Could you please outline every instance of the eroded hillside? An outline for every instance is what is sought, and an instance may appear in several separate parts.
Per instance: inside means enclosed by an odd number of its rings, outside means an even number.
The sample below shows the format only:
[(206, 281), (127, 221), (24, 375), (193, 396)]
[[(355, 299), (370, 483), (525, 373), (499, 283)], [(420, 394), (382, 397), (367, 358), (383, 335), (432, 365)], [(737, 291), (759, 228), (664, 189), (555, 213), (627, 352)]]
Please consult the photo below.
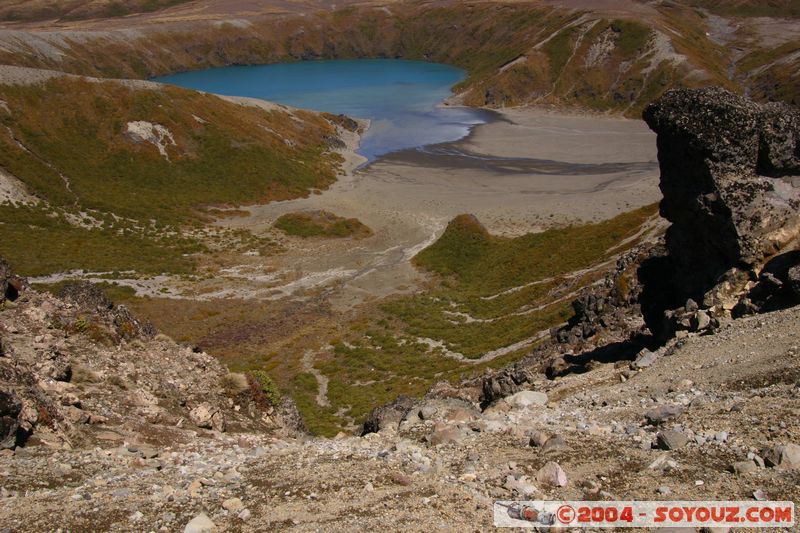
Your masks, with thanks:
[[(798, 76), (796, 69), (771, 69), (774, 62), (792, 62), (796, 36), (782, 35), (778, 47), (760, 36), (745, 39), (739, 27), (735, 45), (750, 55), (749, 60), (737, 62), (731, 42), (712, 38), (714, 22), (705, 12), (670, 2), (653, 5), (645, 17), (618, 11), (613, 19), (608, 13), (540, 3), (457, 2), (428, 3), (403, 2), (380, 6), (355, 4), (344, 8), (317, 7), (298, 14), (287, 10), (268, 17), (249, 11), (206, 14), (188, 11), (157, 23), (134, 19), (126, 29), (99, 30), (93, 26), (75, 25), (52, 32), (22, 28), (0, 32), (0, 62), (97, 76), (141, 78), (178, 71), (224, 65), (268, 63), (300, 59), (386, 57), (429, 60), (454, 64), (467, 70), (470, 76), (458, 89), (467, 104), (496, 106), (545, 104), (617, 111), (637, 117), (643, 106), (669, 87), (713, 85), (753, 87), (756, 96), (791, 99)], [(767, 90), (770, 82), (781, 81), (781, 90)]]

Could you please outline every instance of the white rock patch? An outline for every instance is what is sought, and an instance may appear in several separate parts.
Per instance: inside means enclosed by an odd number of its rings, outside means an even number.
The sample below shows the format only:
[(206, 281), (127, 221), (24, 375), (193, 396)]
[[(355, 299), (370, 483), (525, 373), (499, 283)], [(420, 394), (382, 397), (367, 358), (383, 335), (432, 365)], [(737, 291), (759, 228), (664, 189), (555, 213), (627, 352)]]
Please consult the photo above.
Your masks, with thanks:
[(662, 62), (667, 61), (677, 65), (687, 62), (688, 58), (684, 55), (677, 53), (674, 48), (671, 40), (669, 36), (659, 31), (656, 31), (650, 45), (653, 53), (648, 66), (642, 70), (643, 74), (647, 75), (656, 70)]
[(40, 201), (28, 192), (24, 184), (18, 179), (0, 169), (0, 203), (4, 203), (9, 202), (15, 204), (34, 205)]
[(136, 121), (127, 123), (127, 134), (134, 140), (138, 142), (147, 142), (153, 144), (158, 150), (161, 155), (169, 161), (167, 150), (168, 145), (176, 146), (172, 133), (164, 126), (159, 124), (155, 124), (145, 121)]
[(10, 114), (10, 110), (6, 102), (2, 100), (0, 100), (0, 109), (5, 111), (5, 112)]

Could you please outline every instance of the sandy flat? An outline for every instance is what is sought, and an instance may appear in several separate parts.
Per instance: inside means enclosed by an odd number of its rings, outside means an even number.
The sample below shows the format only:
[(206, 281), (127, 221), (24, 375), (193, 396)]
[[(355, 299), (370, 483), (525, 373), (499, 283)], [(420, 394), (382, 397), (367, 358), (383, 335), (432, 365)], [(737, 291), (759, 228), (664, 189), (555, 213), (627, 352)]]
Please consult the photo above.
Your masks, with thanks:
[[(408, 261), (419, 251), (436, 240), (451, 219), (461, 213), (474, 213), (494, 234), (517, 235), (564, 223), (598, 221), (659, 200), (655, 137), (642, 122), (624, 119), (557, 114), (539, 110), (514, 109), (502, 112), (502, 120), (477, 127), (468, 140), (436, 147), (423, 153), (408, 151), (389, 156), (367, 167), (347, 172), (335, 185), (320, 195), (248, 208), (252, 216), (221, 221), (227, 226), (247, 227), (257, 232), (268, 231), (275, 219), (284, 213), (307, 209), (325, 209), (343, 217), (357, 217), (374, 231), (375, 236), (362, 240), (288, 239), (288, 252), (259, 261), (261, 267), (277, 273), (290, 273), (287, 290), (328, 287), (329, 298), (342, 309), (368, 299), (415, 289), (423, 277)], [(359, 159), (350, 158), (353, 167)]]

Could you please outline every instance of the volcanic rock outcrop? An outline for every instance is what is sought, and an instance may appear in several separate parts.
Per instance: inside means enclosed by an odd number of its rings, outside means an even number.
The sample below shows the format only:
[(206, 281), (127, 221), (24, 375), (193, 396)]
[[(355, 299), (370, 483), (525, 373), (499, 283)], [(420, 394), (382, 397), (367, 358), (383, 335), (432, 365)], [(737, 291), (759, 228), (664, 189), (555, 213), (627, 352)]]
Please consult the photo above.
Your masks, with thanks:
[[(137, 320), (125, 307), (113, 304), (97, 287), (87, 283), (71, 284), (63, 288), (59, 297), (25, 288), (25, 281), (14, 276), (6, 263), (0, 260), (0, 282), (6, 287), (22, 287), (22, 291), (0, 303), (0, 450), (15, 448), (33, 441), (59, 447), (91, 446), (101, 443), (136, 443), (142, 445), (188, 441), (209, 430), (220, 432), (262, 431), (275, 434), (295, 435), (298, 430), (296, 409), (288, 399), (280, 405), (266, 405), (245, 375), (230, 373), (212, 356), (174, 342), (164, 335), (158, 335), (150, 324)], [(198, 414), (208, 413), (208, 421)]]
[(644, 118), (657, 135), (662, 189), (661, 215), (672, 223), (666, 234), (667, 256), (653, 259), (639, 271), (645, 288), (641, 303), (646, 322), (655, 334), (666, 338), (677, 330), (713, 326), (716, 318), (746, 314), (793, 303), (798, 295), (790, 289), (789, 271), (800, 261), (797, 251), (800, 230), (800, 111), (784, 104), (760, 105), (722, 89), (672, 90), (644, 110)]

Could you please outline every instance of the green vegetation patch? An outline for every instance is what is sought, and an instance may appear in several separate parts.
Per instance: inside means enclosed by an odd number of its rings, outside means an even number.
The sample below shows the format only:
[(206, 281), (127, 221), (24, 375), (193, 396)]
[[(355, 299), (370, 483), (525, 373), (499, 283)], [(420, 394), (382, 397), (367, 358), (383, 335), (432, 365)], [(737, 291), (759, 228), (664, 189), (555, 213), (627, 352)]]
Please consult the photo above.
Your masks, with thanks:
[(262, 370), (249, 370), (248, 375), (252, 380), (253, 385), (258, 389), (259, 394), (263, 394), (270, 404), (275, 405), (279, 404), (282, 396), (278, 388), (268, 373)]
[(195, 265), (193, 255), (206, 249), (197, 240), (175, 236), (160, 235), (122, 223), (95, 228), (82, 227), (67, 219), (64, 212), (39, 207), (0, 205), (0, 255), (9, 261), (16, 270), (27, 276), (38, 276), (58, 272), (82, 269), (99, 272), (126, 271), (134, 270), (145, 275), (155, 275), (167, 272), (180, 274), (192, 271)]
[(441, 238), (434, 244), (417, 255), (414, 261), (420, 267), (445, 276), (453, 276), (460, 291), (485, 296), (546, 278), (553, 278), (587, 266), (593, 262), (603, 258), (607, 250), (637, 230), (644, 221), (654, 213), (654, 206), (648, 206), (600, 223), (582, 226), (571, 226), (513, 238), (492, 237), (472, 215), (462, 215), (451, 221)]
[[(362, 421), (372, 407), (392, 400), (401, 394), (421, 395), (435, 382), (481, 373), (485, 368), (503, 366), (527, 353), (537, 342), (537, 335), (565, 321), (571, 314), (570, 286), (576, 290), (603, 275), (605, 271), (592, 272), (590, 268), (636, 243), (635, 236), (645, 221), (656, 214), (657, 206), (648, 206), (601, 223), (560, 228), (514, 238), (492, 236), (473, 215), (461, 215), (452, 221), (438, 241), (415, 257), (415, 264), (438, 275), (440, 281), (419, 294), (392, 298), (379, 305), (378, 311), (363, 322), (356, 323), (345, 339), (334, 342), (333, 354), (317, 363), (317, 368), (329, 378), (328, 395), (331, 406), (323, 410), (308, 401), (300, 409), (306, 418), (314, 417), (331, 432), (339, 424), (341, 428), (347, 420)], [(497, 349), (503, 349), (490, 360), (476, 364), (463, 360), (479, 358)], [(627, 238), (631, 238), (627, 245), (611, 250)], [(581, 269), (590, 269), (584, 273), (566, 277)]]
[(631, 55), (641, 51), (648, 43), (652, 35), (652, 29), (644, 24), (630, 20), (616, 20), (612, 22), (611, 28), (618, 34), (616, 44), (624, 55)]
[(355, 217), (347, 219), (326, 211), (308, 211), (285, 214), (278, 218), (273, 225), (287, 234), (304, 238), (313, 237), (322, 237), (343, 238), (347, 237), (364, 238), (372, 235), (372, 231)]

